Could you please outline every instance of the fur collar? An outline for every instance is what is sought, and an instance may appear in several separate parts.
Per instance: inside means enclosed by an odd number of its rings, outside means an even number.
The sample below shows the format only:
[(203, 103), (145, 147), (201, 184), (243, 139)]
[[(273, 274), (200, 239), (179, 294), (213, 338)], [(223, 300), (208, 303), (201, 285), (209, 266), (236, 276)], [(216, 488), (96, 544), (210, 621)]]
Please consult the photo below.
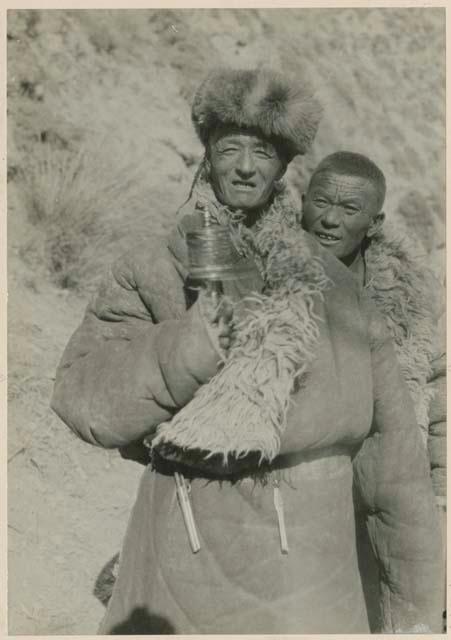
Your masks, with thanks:
[(390, 332), (394, 340), (401, 369), (414, 401), (418, 423), (426, 434), (428, 429), (428, 412), (432, 395), (426, 384), (431, 374), (431, 362), (433, 358), (440, 302), (438, 284), (425, 264), (421, 249), (409, 237), (404, 229), (393, 224), (386, 224), (383, 229), (372, 239), (365, 252), (366, 276), (365, 288), (376, 306), (385, 318)]
[(296, 210), (291, 206), (288, 191), (279, 192), (251, 231), (245, 226), (239, 212), (229, 212), (212, 197), (207, 185), (201, 183), (193, 196), (208, 198), (209, 209), (219, 222), (228, 226), (235, 244), (241, 255), (254, 258), (260, 270), (265, 286), (265, 294), (254, 293), (238, 304), (236, 339), (222, 368), (210, 381), (199, 389), (192, 400), (175, 415), (171, 422), (161, 424), (152, 443), (152, 448), (165, 458), (185, 462), (195, 456), (197, 466), (213, 457), (221, 464), (227, 464), (229, 454), (237, 459), (251, 452), (258, 452), (261, 461), (271, 461), (278, 453), (281, 433), (285, 430), (288, 408), (295, 385), (301, 384), (314, 358), (319, 334), (318, 318), (314, 311), (314, 302), (330, 284), (321, 261), (312, 250), (309, 236), (296, 226)]

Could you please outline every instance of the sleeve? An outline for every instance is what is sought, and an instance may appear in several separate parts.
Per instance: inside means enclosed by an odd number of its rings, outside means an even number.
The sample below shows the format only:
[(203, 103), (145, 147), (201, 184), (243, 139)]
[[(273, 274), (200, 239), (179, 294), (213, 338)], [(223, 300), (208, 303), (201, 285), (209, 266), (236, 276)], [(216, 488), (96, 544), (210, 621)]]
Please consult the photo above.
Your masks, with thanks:
[[(183, 296), (182, 284), (174, 266), (169, 259), (152, 261), (152, 268), (150, 273), (136, 265), (136, 260), (130, 255), (115, 263), (87, 310), (81, 325), (71, 338), (57, 371), (51, 406), (62, 420), (85, 441), (108, 448), (121, 447), (151, 434), (160, 422), (170, 419), (178, 409), (189, 401), (197, 389), (215, 373), (221, 357), (209, 339), (197, 303), (186, 312), (181, 301), (181, 310), (177, 317), (159, 323), (155, 321), (154, 307), (175, 304), (171, 297)], [(147, 279), (156, 278), (155, 290), (148, 286)]]
[(367, 523), (371, 542), (379, 568), (383, 627), (382, 632), (389, 633), (441, 632), (441, 588), (443, 583), (440, 529), (430, 475), (428, 459), (408, 391), (398, 365), (393, 345), (387, 334), (383, 320), (374, 317), (369, 323), (370, 333), (374, 398), (373, 429), (354, 459), (355, 482), (368, 513)]
[(429, 415), (428, 450), (430, 459), (432, 480), (437, 503), (442, 506), (446, 506), (446, 434), (447, 430), (446, 415), (446, 339), (446, 325), (445, 314), (443, 314), (438, 323), (438, 330), (437, 349), (431, 364), (432, 372), (428, 384), (431, 400)]

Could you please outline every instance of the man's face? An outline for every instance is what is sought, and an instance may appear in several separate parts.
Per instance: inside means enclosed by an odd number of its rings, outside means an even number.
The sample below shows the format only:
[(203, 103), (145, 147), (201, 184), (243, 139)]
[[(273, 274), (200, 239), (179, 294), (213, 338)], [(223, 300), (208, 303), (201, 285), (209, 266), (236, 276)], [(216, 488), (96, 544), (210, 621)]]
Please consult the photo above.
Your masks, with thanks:
[(305, 229), (316, 237), (320, 244), (331, 251), (334, 255), (346, 264), (350, 264), (358, 252), (365, 236), (370, 235), (377, 229), (384, 217), (379, 211), (379, 198), (377, 187), (369, 180), (357, 176), (345, 175), (329, 172), (324, 172), (314, 176), (309, 186), (307, 193), (303, 198), (303, 215), (302, 222)]
[(226, 129), (212, 135), (209, 144), (209, 158), (211, 165), (211, 175), (212, 185), (216, 195), (220, 202), (233, 208), (248, 210), (259, 208), (266, 204), (270, 198), (274, 189), (274, 182), (282, 177), (285, 171), (286, 164), (274, 145), (268, 141), (252, 133), (240, 130)]

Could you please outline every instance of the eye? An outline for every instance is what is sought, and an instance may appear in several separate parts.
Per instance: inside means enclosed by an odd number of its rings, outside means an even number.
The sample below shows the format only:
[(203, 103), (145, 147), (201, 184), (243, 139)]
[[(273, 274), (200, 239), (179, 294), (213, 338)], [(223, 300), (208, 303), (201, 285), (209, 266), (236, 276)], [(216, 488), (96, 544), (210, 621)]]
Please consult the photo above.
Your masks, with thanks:
[(344, 207), (345, 210), (348, 215), (353, 215), (357, 214), (361, 212), (361, 209), (356, 205), (346, 204)]
[(264, 149), (257, 149), (255, 152), (256, 156), (261, 158), (268, 159), (272, 158), (273, 156), (270, 152)]
[(237, 147), (236, 147), (232, 145), (228, 145), (226, 146), (218, 149), (219, 153), (223, 154), (230, 155), (234, 153), (238, 150)]
[(313, 199), (313, 203), (318, 207), (323, 208), (327, 206), (328, 204), (327, 200), (325, 198), (319, 197), (314, 197)]
[(216, 150), (218, 154), (230, 154), (235, 153), (238, 149), (238, 145), (234, 140), (229, 140), (223, 139), (225, 140), (218, 141), (215, 146)]

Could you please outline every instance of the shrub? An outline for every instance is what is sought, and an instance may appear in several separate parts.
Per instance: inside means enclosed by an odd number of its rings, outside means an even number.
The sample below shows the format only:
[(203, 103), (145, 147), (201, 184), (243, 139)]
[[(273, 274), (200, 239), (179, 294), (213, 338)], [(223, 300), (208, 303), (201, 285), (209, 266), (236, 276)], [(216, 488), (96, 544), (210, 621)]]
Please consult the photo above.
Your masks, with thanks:
[(45, 144), (36, 144), (24, 166), (25, 197), (28, 216), (31, 222), (40, 227), (45, 233), (45, 251), (53, 280), (62, 288), (78, 288), (82, 286), (90, 286), (108, 261), (111, 243), (118, 234), (121, 213), (141, 198), (143, 181), (136, 166), (129, 165), (112, 167), (98, 147), (85, 147), (76, 153), (60, 149), (53, 149)]

